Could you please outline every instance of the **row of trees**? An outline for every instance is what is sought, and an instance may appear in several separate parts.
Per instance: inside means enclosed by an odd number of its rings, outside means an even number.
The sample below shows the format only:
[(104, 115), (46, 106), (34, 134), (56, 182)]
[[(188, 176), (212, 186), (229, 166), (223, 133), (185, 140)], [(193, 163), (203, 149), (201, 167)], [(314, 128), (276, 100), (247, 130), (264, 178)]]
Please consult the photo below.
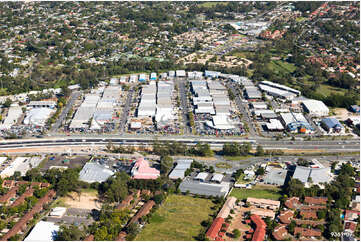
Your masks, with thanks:
[(159, 142), (155, 142), (153, 146), (153, 153), (157, 155), (163, 156), (184, 155), (189, 155), (198, 156), (209, 157), (214, 155), (214, 153), (210, 147), (210, 145), (205, 143), (203, 144), (198, 142), (195, 146), (189, 147), (187, 145), (177, 142), (165, 142), (161, 143)]

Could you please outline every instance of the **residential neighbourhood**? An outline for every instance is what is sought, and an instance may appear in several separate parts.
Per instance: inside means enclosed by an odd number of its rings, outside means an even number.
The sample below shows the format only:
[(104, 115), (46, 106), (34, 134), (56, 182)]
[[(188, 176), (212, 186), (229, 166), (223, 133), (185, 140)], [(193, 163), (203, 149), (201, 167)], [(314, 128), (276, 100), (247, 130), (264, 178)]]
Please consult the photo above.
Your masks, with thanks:
[(360, 3), (356, 1), (268, 1), (194, 2), (190, 1), (156, 2), (43, 2), (0, 2), (0, 240), (25, 241), (342, 241), (360, 241)]

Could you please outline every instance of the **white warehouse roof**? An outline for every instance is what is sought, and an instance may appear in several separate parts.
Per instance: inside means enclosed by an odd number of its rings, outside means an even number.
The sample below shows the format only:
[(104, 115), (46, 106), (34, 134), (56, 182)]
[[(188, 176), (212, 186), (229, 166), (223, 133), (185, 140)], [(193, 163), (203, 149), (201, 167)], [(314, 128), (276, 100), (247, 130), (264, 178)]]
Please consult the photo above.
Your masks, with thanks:
[(40, 221), (34, 227), (30, 233), (24, 240), (25, 241), (55, 241), (57, 232), (59, 231), (60, 227), (60, 226), (55, 224), (54, 222)]

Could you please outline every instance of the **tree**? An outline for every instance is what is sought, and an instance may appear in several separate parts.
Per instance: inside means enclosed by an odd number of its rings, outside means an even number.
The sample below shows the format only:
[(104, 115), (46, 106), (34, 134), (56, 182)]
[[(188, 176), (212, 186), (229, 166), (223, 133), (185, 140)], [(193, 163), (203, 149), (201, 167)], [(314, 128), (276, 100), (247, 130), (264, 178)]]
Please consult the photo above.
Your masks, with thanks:
[(12, 103), (12, 100), (9, 98), (7, 98), (3, 104), (3, 107), (8, 108), (9, 108)]
[(325, 219), (327, 214), (327, 211), (325, 210), (319, 210), (318, 209), (317, 214), (318, 219)]
[(296, 196), (297, 197), (303, 197), (305, 192), (303, 183), (300, 180), (296, 179), (291, 179), (285, 189), (285, 193), (290, 197)]
[(238, 238), (239, 238), (241, 234), (239, 230), (238, 229), (234, 229), (232, 232), (233, 236), (233, 238), (237, 239)]
[(257, 175), (261, 175), (261, 176), (265, 174), (265, 169), (263, 167), (259, 167), (256, 171), (255, 174)]
[(264, 151), (262, 146), (260, 145), (258, 145), (256, 149), (256, 156), (263, 156), (264, 155)]
[(60, 229), (57, 234), (56, 239), (58, 241), (78, 241), (83, 240), (85, 236), (85, 232), (84, 231), (79, 229), (79, 227), (72, 224), (72, 225), (69, 226), (63, 225), (60, 226)]
[(163, 174), (167, 175), (170, 170), (172, 169), (173, 165), (173, 158), (169, 156), (163, 156), (162, 158), (161, 156), (160, 163), (160, 172)]

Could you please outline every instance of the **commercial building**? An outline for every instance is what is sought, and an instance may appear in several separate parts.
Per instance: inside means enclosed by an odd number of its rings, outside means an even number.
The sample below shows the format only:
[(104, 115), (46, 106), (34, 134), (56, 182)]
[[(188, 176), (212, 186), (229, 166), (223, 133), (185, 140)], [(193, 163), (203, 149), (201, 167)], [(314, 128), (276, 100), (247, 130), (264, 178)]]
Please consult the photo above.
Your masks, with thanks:
[(205, 77), (216, 78), (218, 78), (220, 74), (220, 72), (212, 71), (210, 71), (206, 70), (205, 73)]
[(301, 92), (295, 89), (291, 88), (287, 86), (276, 83), (275, 83), (268, 81), (262, 81), (261, 84), (275, 88), (289, 92), (293, 93), (300, 96)]
[(3, 179), (3, 177), (8, 177), (14, 175), (15, 172), (20, 172), (21, 176), (25, 176), (26, 172), (32, 168), (36, 168), (41, 162), (43, 160), (39, 157), (17, 157), (13, 162), (2, 171), (1, 171), (0, 175)]
[(111, 176), (115, 173), (114, 172), (106, 167), (94, 162), (87, 162), (82, 169), (79, 174), (79, 180), (89, 183), (99, 182), (100, 183), (105, 181)]
[(186, 77), (186, 73), (185, 70), (176, 70), (176, 77)]
[(329, 110), (327, 106), (321, 101), (317, 100), (309, 99), (310, 100), (306, 100), (302, 101), (303, 106), (305, 111), (306, 112), (313, 116), (320, 117), (324, 116), (328, 116), (329, 112)]
[[(266, 123), (267, 130), (272, 131), (280, 131), (284, 130), (284, 128), (282, 124), (279, 120), (275, 119), (269, 119), (269, 123)], [(266, 115), (267, 117), (267, 114)]]
[(293, 92), (288, 91), (281, 89), (270, 86), (268, 85), (260, 84), (258, 85), (261, 90), (265, 92), (269, 95), (279, 98), (285, 99), (287, 100), (291, 100), (296, 97), (297, 97), (297, 94)]
[(154, 168), (151, 168), (149, 165), (148, 161), (144, 160), (144, 158), (138, 158), (134, 163), (132, 170), (131, 169), (131, 174), (134, 179), (157, 179), (160, 175), (160, 171)]
[(327, 183), (330, 181), (331, 177), (331, 171), (330, 167), (322, 168), (313, 168), (309, 167), (297, 166), (293, 175), (293, 179), (297, 179), (301, 181), (301, 182), (305, 184), (310, 183), (316, 184)]
[(251, 86), (246, 86), (245, 89), (245, 95), (247, 99), (260, 99), (262, 98), (262, 94), (261, 93), (258, 89), (258, 88), (252, 85), (253, 86), (249, 85)]
[(34, 108), (26, 112), (26, 116), (23, 122), (26, 125), (33, 125), (43, 127), (45, 126), (47, 121), (55, 111), (51, 108)]
[(326, 130), (327, 132), (331, 133), (331, 132), (335, 133), (339, 133), (340, 132), (345, 128), (343, 126), (337, 119), (333, 118), (325, 118), (321, 120), (321, 124), (322, 128)]
[(177, 165), (176, 166), (169, 175), (169, 178), (172, 179), (183, 179), (185, 176), (185, 171), (189, 168), (191, 167), (191, 162), (192, 164), (193, 160), (187, 159), (180, 159), (176, 160)]
[(150, 79), (151, 81), (155, 81), (157, 78), (157, 74), (153, 72), (153, 73), (150, 74)]
[(54, 109), (56, 106), (56, 102), (54, 101), (32, 101), (26, 106), (29, 108), (49, 108)]
[(216, 115), (212, 117), (212, 121), (206, 121), (206, 125), (212, 128), (219, 130), (226, 130), (233, 129), (235, 128), (235, 124), (233, 122), (229, 117), (230, 116), (222, 115)]
[(52, 222), (43, 221), (39, 221), (34, 227), (31, 231), (29, 235), (23, 240), (26, 241), (55, 241), (56, 239), (57, 233), (60, 229), (60, 226)]
[[(76, 112), (69, 127), (69, 129), (77, 130), (81, 130), (89, 128), (89, 121), (93, 116), (96, 110), (97, 105), (100, 99), (100, 94), (86, 94), (82, 103)], [(100, 92), (99, 88), (97, 91)]]
[(11, 105), (9, 109), (6, 117), (0, 125), (0, 130), (9, 130), (12, 126), (16, 124), (21, 116), (22, 116), (23, 112), (21, 107), (17, 105)]
[(264, 183), (272, 185), (281, 186), (283, 186), (285, 182), (287, 175), (287, 170), (275, 168), (273, 169), (271, 169), (265, 177), (264, 179)]
[(284, 113), (280, 113), (281, 118), (282, 122), (287, 128), (290, 132), (294, 132), (309, 133), (315, 130), (314, 129), (312, 126), (311, 126), (303, 115), (302, 113), (294, 113), (286, 112)]
[(196, 194), (201, 195), (219, 197), (226, 197), (229, 191), (230, 187), (230, 183), (226, 182), (223, 182), (220, 184), (209, 183), (197, 181), (190, 178), (185, 178), (185, 180), (180, 184), (179, 188), (182, 193), (186, 193), (188, 192), (192, 194)]

